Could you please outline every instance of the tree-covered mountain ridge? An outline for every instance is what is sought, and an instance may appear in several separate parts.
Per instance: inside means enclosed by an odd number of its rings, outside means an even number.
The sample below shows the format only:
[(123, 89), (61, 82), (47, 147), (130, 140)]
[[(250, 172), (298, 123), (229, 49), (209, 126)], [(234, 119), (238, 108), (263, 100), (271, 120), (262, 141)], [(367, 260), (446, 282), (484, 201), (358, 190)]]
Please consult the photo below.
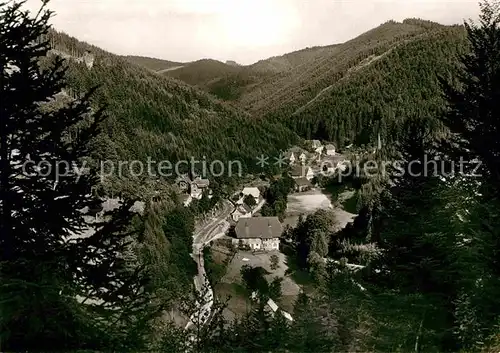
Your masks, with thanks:
[(434, 118), (443, 113), (444, 105), (439, 85), (439, 77), (449, 78), (455, 69), (455, 61), (464, 48), (465, 38), (463, 27), (459, 26), (446, 27), (442, 26), (399, 41), (388, 47), (378, 51), (352, 65), (335, 79), (325, 90), (321, 84), (316, 90), (322, 89), (308, 100), (305, 98), (295, 106), (287, 105), (281, 110), (269, 111), (266, 116), (275, 118), (279, 121), (288, 121), (290, 127), (304, 137), (317, 137), (336, 141), (340, 146), (350, 143), (369, 144), (376, 140), (376, 135), (379, 131), (385, 141), (395, 141), (400, 134), (401, 122), (409, 118)]
[[(291, 102), (295, 106), (301, 106), (306, 97), (297, 102), (292, 99), (280, 102), (280, 98), (286, 97), (289, 93), (295, 91), (298, 87), (302, 87), (302, 93), (308, 94), (311, 98), (320, 91), (342, 77), (369, 57), (381, 55), (391, 49), (405, 42), (413, 41), (426, 35), (459, 26), (448, 27), (437, 23), (416, 19), (407, 19), (401, 22), (389, 21), (355, 38), (344, 43), (332, 46), (315, 48), (315, 52), (319, 55), (312, 55), (312, 61), (301, 55), (301, 51), (287, 54), (288, 57), (293, 56), (301, 57), (301, 63), (285, 71), (268, 78), (262, 82), (263, 86), (245, 93), (240, 101), (249, 108), (265, 115), (272, 105), (266, 101), (262, 101), (261, 97), (266, 97), (270, 100), (278, 102), (281, 106)], [(301, 97), (294, 94), (294, 98)]]
[(107, 105), (107, 117), (103, 127), (103, 132), (96, 144), (95, 154), (96, 159), (127, 160), (138, 160), (145, 161), (149, 157), (155, 161), (168, 160), (172, 163), (193, 158), (200, 160), (204, 157), (209, 161), (219, 160), (224, 162), (237, 160), (241, 162), (246, 172), (256, 168), (255, 157), (263, 153), (270, 154), (287, 147), (297, 139), (296, 135), (280, 124), (269, 122), (256, 123), (249, 113), (221, 101), (199, 89), (172, 78), (157, 74), (146, 68), (134, 64), (123, 58), (59, 32), (51, 31), (50, 36), (53, 49), (81, 59), (89, 51), (94, 57), (92, 69), (77, 60), (68, 60), (68, 75), (69, 89), (74, 92), (84, 92), (95, 86), (100, 86), (93, 99), (96, 106)]
[(171, 61), (143, 56), (131, 55), (122, 56), (124, 59), (138, 65), (143, 66), (153, 71), (157, 72), (161, 72), (167, 70), (174, 69), (185, 65), (185, 63)]
[(360, 145), (372, 143), (380, 130), (384, 138), (397, 137), (401, 119), (415, 116), (432, 117), (440, 113), (443, 107), (438, 85), (438, 76), (449, 77), (454, 69), (454, 64), (465, 43), (465, 31), (462, 25), (448, 26), (420, 19), (407, 19), (401, 22), (389, 21), (347, 42), (323, 47), (313, 47), (259, 61), (255, 64), (236, 68), (206, 60), (166, 73), (171, 76), (188, 81), (221, 98), (230, 101), (257, 117), (283, 123), (303, 137), (337, 141), (340, 146), (352, 143)]

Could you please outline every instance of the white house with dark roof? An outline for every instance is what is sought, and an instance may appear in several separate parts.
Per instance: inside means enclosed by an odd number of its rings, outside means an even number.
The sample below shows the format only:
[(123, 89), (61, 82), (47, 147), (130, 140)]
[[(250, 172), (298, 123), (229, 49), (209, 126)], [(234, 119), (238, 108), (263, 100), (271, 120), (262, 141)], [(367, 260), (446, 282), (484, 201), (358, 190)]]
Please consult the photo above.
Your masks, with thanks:
[(208, 189), (209, 185), (209, 180), (207, 179), (202, 179), (198, 177), (191, 182), (190, 187), (190, 194), (192, 198), (197, 199), (201, 199), (203, 194), (203, 191)]
[(300, 178), (294, 179), (295, 183), (295, 191), (298, 192), (303, 192), (309, 190), (314, 186), (312, 184), (307, 178), (304, 177)]
[(266, 251), (279, 250), (280, 240), (283, 230), (282, 225), (277, 217), (254, 217), (250, 218), (240, 218), (235, 227), (236, 238), (232, 240), (235, 246), (240, 246), (245, 245), (249, 246), (251, 250), (262, 250)]
[(327, 144), (324, 149), (327, 156), (334, 156), (336, 153), (336, 149), (334, 145), (332, 144)]
[(237, 222), (240, 218), (248, 218), (252, 217), (252, 209), (247, 205), (243, 203), (243, 204), (238, 205), (231, 215), (233, 221)]
[(314, 175), (314, 174), (313, 170), (309, 167), (300, 165), (301, 166), (298, 166), (292, 167), (291, 172), (291, 177), (294, 179), (305, 178), (309, 181), (313, 179)]

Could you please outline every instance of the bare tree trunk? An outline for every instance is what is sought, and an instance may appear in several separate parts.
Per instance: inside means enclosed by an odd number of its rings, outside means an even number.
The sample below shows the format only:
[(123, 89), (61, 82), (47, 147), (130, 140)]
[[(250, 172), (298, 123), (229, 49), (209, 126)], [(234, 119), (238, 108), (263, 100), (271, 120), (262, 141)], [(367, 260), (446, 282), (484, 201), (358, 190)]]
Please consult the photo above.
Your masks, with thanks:
[(2, 260), (8, 260), (11, 258), (13, 250), (13, 244), (11, 224), (12, 210), (12, 204), (10, 199), (9, 184), (9, 179), (11, 172), (10, 160), (8, 143), (9, 141), (9, 124), (8, 122), (9, 118), (4, 110), (2, 99), (4, 99), (4, 77), (6, 65), (5, 60), (0, 61), (0, 121), (2, 125), (0, 129), (0, 199), (2, 203), (2, 217), (0, 229), (4, 242), (3, 247), (3, 256)]
[(420, 349), (419, 345), (422, 332), (423, 325), (425, 318), (426, 311), (425, 313), (425, 310), (422, 319), (420, 323), (419, 328), (416, 339), (415, 344), (415, 345), (414, 349), (415, 353), (418, 353)]

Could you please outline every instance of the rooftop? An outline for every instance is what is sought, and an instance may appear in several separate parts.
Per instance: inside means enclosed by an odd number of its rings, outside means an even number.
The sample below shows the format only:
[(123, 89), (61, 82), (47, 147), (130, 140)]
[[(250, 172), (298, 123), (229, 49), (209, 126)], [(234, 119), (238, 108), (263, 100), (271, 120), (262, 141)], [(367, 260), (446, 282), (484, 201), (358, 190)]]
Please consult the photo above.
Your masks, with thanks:
[(297, 186), (312, 186), (312, 183), (307, 179), (303, 177), (297, 179), (295, 179), (295, 182)]
[(317, 148), (322, 146), (321, 142), (318, 140), (312, 140), (312, 144), (313, 148)]
[(242, 192), (245, 195), (255, 195), (259, 196), (260, 194), (260, 192), (259, 188), (255, 187), (245, 187)]
[(291, 175), (294, 177), (304, 177), (307, 175), (309, 168), (310, 167), (304, 166), (294, 166), (291, 170)]
[(238, 205), (238, 211), (239, 211), (243, 213), (250, 213), (252, 211), (251, 207), (250, 207), (247, 205), (243, 203), (243, 204)]
[(249, 218), (239, 219), (235, 227), (236, 237), (240, 239), (256, 238), (265, 239), (280, 238), (282, 234), (282, 225), (277, 217), (255, 217)]
[(197, 178), (192, 182), (195, 183), (199, 188), (208, 187), (210, 183), (209, 180), (210, 179), (205, 179)]

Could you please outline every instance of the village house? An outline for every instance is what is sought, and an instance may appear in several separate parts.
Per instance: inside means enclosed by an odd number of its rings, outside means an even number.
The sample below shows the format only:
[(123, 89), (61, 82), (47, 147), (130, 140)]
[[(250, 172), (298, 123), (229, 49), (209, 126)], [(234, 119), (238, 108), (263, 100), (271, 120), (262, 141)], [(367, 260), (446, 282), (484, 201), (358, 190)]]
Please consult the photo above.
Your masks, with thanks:
[(259, 200), (260, 196), (260, 190), (256, 187), (245, 187), (242, 192), (243, 197), (250, 195), (257, 201)]
[(323, 146), (319, 140), (312, 140), (311, 146), (312, 144), (312, 149), (313, 149), (315, 153), (317, 153), (321, 155), (323, 151)]
[[(209, 184), (210, 184), (208, 179), (204, 179), (197, 177), (193, 180), (186, 174), (178, 176), (175, 182), (181, 191), (182, 192), (188, 192), (192, 199), (201, 199), (204, 191), (208, 190)], [(188, 204), (192, 201), (187, 198), (183, 199), (183, 203), (185, 200)]]
[(282, 225), (277, 217), (254, 217), (250, 218), (240, 218), (235, 227), (236, 238), (232, 240), (235, 246), (247, 246), (252, 250), (261, 250), (266, 251), (279, 250), (280, 240), (283, 230)]
[[(293, 317), (287, 312), (282, 309), (280, 309), (276, 303), (270, 298), (269, 297), (266, 303), (268, 305), (264, 308), (270, 313), (270, 315), (274, 317), (277, 312), (282, 314), (287, 320), (292, 321), (293, 321)], [(258, 302), (260, 298), (257, 291), (253, 291), (251, 295), (251, 299), (256, 302)]]
[(201, 199), (204, 191), (208, 190), (209, 184), (209, 180), (207, 179), (202, 179), (198, 177), (191, 182), (190, 187), (190, 194), (192, 198), (197, 199)]
[(296, 166), (291, 169), (291, 177), (294, 179), (305, 178), (309, 181), (313, 179), (314, 175), (314, 174), (313, 170), (309, 167), (305, 166)]
[(327, 156), (335, 156), (336, 152), (335, 146), (332, 144), (327, 144), (324, 149)]
[(298, 192), (302, 192), (310, 190), (313, 186), (312, 184), (307, 178), (304, 177), (300, 178), (294, 179), (295, 183), (295, 191)]
[(252, 210), (248, 205), (244, 204), (239, 204), (236, 208), (231, 215), (232, 219), (236, 222), (241, 218), (248, 218), (252, 217)]

